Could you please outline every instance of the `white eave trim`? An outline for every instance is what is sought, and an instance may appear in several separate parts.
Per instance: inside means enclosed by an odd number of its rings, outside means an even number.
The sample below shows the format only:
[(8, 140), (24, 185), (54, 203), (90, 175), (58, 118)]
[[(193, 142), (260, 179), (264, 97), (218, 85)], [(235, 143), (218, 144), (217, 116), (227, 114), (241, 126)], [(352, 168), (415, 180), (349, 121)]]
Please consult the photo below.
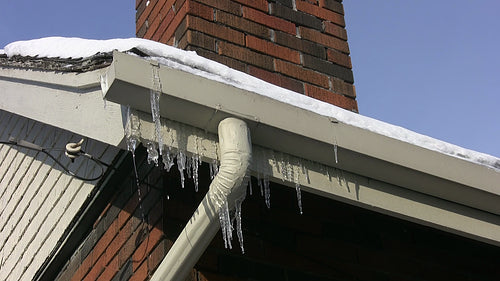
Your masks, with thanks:
[[(356, 127), (332, 119), (259, 94), (186, 72), (161, 65), (154, 61), (116, 52), (114, 59), (105, 76), (109, 88), (105, 95), (107, 100), (130, 106), (144, 112), (142, 130), (151, 132), (142, 135), (154, 136), (153, 126), (147, 115), (150, 111), (150, 91), (153, 87), (152, 70), (157, 67), (163, 91), (160, 100), (160, 111), (163, 118), (195, 127), (208, 134), (215, 134), (217, 124), (226, 117), (233, 116), (244, 120), (249, 125), (254, 146), (254, 174), (259, 173), (263, 165), (256, 164), (262, 162), (275, 181), (281, 183), (280, 171), (271, 164), (281, 157), (290, 163), (309, 161), (306, 165), (310, 172), (308, 181), (301, 179), (301, 184), (307, 191), (406, 219), (491, 243), (500, 244), (500, 190), (498, 186), (500, 175), (496, 170)], [(331, 171), (329, 175), (340, 174), (351, 187), (326, 177), (324, 169)], [(338, 145), (338, 164), (335, 160), (334, 144)], [(318, 163), (327, 168), (317, 168)], [(293, 182), (284, 184), (293, 186)]]
[[(161, 65), (159, 73), (164, 92), (160, 102), (162, 117), (188, 124), (215, 133), (218, 122), (229, 115), (244, 119), (252, 130), (253, 143), (279, 151), (378, 180), (490, 212), (496, 214), (500, 214), (500, 173), (484, 166), (424, 148), (363, 129), (337, 122), (329, 118), (262, 95)], [(150, 112), (149, 91), (153, 86), (151, 61), (115, 51), (114, 60), (107, 73), (109, 89), (106, 95), (106, 99), (122, 104), (128, 104), (145, 112)], [(337, 143), (339, 163), (336, 163), (333, 147)]]
[[(217, 124), (226, 117), (238, 117), (247, 123), (251, 132), (254, 152), (252, 170), (254, 174), (268, 174), (272, 181), (294, 187), (294, 182), (282, 182), (282, 175), (275, 162), (287, 161), (298, 171), (297, 163), (302, 163), (308, 174), (308, 178), (301, 176), (299, 181), (303, 190), (334, 199), (496, 245), (500, 245), (500, 173), (481, 165), (459, 159), (358, 128), (259, 94), (185, 72), (159, 65), (159, 73), (163, 91), (160, 102), (163, 125), (172, 137), (172, 149), (184, 149), (188, 153), (197, 153), (196, 149), (202, 148), (204, 161), (217, 160), (216, 141)], [(142, 137), (153, 136), (155, 128), (151, 120), (149, 91), (153, 88), (152, 71), (159, 64), (134, 56), (115, 52), (112, 65), (103, 69), (81, 74), (48, 72), (5, 68), (0, 68), (0, 109), (12, 112), (123, 148), (124, 108), (128, 105), (140, 110)], [(333, 145), (338, 144), (338, 164), (335, 160)], [(100, 87), (101, 75), (103, 79), (101, 86), (106, 92), (104, 103)]]

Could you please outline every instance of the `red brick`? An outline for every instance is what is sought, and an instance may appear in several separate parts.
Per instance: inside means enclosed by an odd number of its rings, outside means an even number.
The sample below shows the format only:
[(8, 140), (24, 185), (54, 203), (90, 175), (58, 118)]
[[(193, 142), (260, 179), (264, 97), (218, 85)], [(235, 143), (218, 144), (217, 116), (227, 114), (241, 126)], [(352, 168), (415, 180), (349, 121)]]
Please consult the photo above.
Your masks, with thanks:
[(185, 50), (188, 45), (193, 46), (195, 46), (215, 52), (216, 48), (216, 41), (214, 37), (211, 37), (207, 35), (200, 32), (189, 30), (188, 30), (185, 36), (179, 42), (178, 47)]
[(299, 81), (284, 76), (276, 73), (267, 71), (253, 66), (249, 66), (248, 70), (248, 74), (256, 77), (268, 82), (287, 89), (300, 93), (304, 93), (304, 88), (303, 84)]
[[(155, 41), (159, 41), (161, 37), (164, 33), (170, 26), (175, 16), (175, 12), (171, 9), (170, 9), (165, 16), (161, 22), (155, 33), (149, 38)], [(149, 40), (148, 36), (144, 38), (148, 38)]]
[(136, 0), (136, 4), (135, 8), (137, 9), (139, 5), (140, 5), (142, 1), (147, 1), (145, 0)]
[(197, 2), (204, 3), (204, 4), (218, 9), (233, 14), (240, 16), (241, 16), (241, 5), (231, 0), (196, 0)]
[(241, 45), (245, 45), (244, 35), (243, 33), (235, 30), (228, 27), (216, 24), (197, 17), (191, 16), (188, 15), (187, 22), (188, 28), (208, 34), (220, 39), (223, 39), (236, 44)]
[(102, 273), (105, 268), (106, 264), (106, 260), (104, 256), (101, 256), (92, 267), (83, 280), (86, 281), (91, 281), (96, 280), (101, 273)]
[(158, 1), (151, 1), (149, 5), (145, 7), (144, 11), (142, 12), (136, 22), (136, 32), (138, 32), (140, 28), (145, 22), (149, 17), (152, 12), (155, 8), (158, 3), (162, 4), (167, 1), (165, 0), (162, 0)]
[(128, 220), (132, 215), (138, 206), (139, 204), (139, 200), (138, 193), (135, 193), (128, 201), (124, 207), (120, 211), (117, 218), (117, 228), (120, 229)]
[(309, 3), (305, 1), (297, 0), (296, 3), (297, 9), (304, 12), (315, 16), (322, 19), (330, 21), (339, 25), (343, 27), (345, 27), (345, 23), (344, 16), (340, 14), (334, 12)]
[(99, 223), (111, 207), (112, 205), (111, 201), (112, 202), (116, 199), (116, 195), (115, 195), (110, 199), (110, 203), (108, 203), (94, 223), (93, 225), (93, 229), (95, 229)]
[(315, 42), (334, 49), (338, 50), (347, 54), (349, 53), (349, 49), (347, 41), (343, 40), (327, 34), (325, 34), (315, 30), (303, 27), (299, 27), (299, 31), (302, 38), (310, 41)]
[(177, 11), (171, 23), (170, 24), (161, 35), (158, 41), (164, 43), (171, 42), (173, 36), (179, 25), (184, 19), (187, 13), (188, 9), (188, 5), (183, 5), (180, 10)]
[(328, 76), (319, 73), (314, 71), (305, 69), (299, 66), (280, 60), (275, 60), (275, 65), (276, 71), (297, 79), (303, 81), (311, 83), (320, 86), (324, 88), (328, 88), (329, 86)]
[(280, 58), (300, 65), (300, 56), (299, 52), (276, 44), (272, 42), (265, 40), (250, 35), (246, 35), (246, 46), (250, 48), (261, 52), (265, 54)]
[(258, 9), (262, 11), (267, 12), (268, 10), (268, 4), (266, 0), (235, 0), (233, 1), (238, 2), (246, 6), (247, 6)]
[(194, 1), (189, 1), (188, 4), (189, 5), (188, 10), (188, 14), (190, 14), (211, 21), (213, 21), (214, 14), (214, 10), (210, 7), (199, 3)]
[(168, 240), (164, 239), (164, 241), (163, 239), (147, 257), (148, 261), (148, 266), (151, 270), (155, 270), (160, 263), (162, 262), (168, 251), (171, 247), (172, 246), (172, 242)]
[(348, 68), (352, 68), (352, 65), (350, 56), (344, 53), (336, 51), (337, 50), (327, 49), (327, 56), (328, 60), (336, 64), (347, 67)]
[(335, 0), (321, 0), (319, 1), (319, 5), (321, 8), (325, 8), (327, 9), (343, 15), (344, 15), (343, 3), (342, 5), (342, 3)]
[(248, 49), (249, 48), (242, 47), (232, 44), (224, 42), (219, 42), (218, 49), (219, 55), (227, 56), (247, 63), (253, 65), (261, 67), (269, 70), (273, 70), (273, 58), (269, 56), (257, 53)]
[(149, 28), (148, 26), (145, 36), (144, 34), (144, 38), (152, 38), (154, 35), (158, 30), (160, 26), (165, 26), (165, 24), (168, 25), (173, 17), (173, 12), (171, 8), (171, 3), (173, 3), (173, 1), (166, 1), (168, 2), (164, 2), (159, 11), (153, 11), (153, 13), (157, 13), (149, 17), (153, 19), (149, 22)]
[(133, 274), (129, 281), (143, 281), (148, 279), (149, 275), (148, 269), (147, 262), (144, 262)]
[(118, 234), (109, 245), (106, 249), (105, 254), (106, 259), (108, 263), (120, 250), (126, 243), (128, 239), (132, 234), (132, 230), (131, 223), (127, 223), (119, 232)]
[(356, 96), (355, 86), (340, 79), (333, 77), (331, 77), (331, 89), (333, 92), (348, 96), (355, 98)]
[(270, 38), (270, 33), (271, 35), (270, 29), (262, 25), (243, 18), (239, 16), (222, 11), (218, 10), (216, 12), (216, 21), (228, 26), (234, 29), (242, 31), (248, 34), (257, 35), (255, 36), (266, 38)]
[(118, 261), (118, 257), (116, 257), (107, 265), (106, 266), (104, 270), (97, 280), (98, 281), (107, 281), (111, 280), (118, 271), (120, 266)]
[(309, 84), (305, 84), (305, 89), (306, 95), (325, 102), (335, 105), (348, 110), (358, 112), (358, 109), (356, 101), (354, 99), (337, 94), (334, 93), (325, 89), (319, 88), (315, 86)]
[(347, 40), (347, 34), (346, 29), (330, 22), (326, 22), (326, 21), (322, 24), (324, 24), (324, 32), (328, 34), (332, 35), (338, 38), (345, 40)]
[(92, 259), (92, 253), (90, 253), (82, 262), (78, 269), (76, 271), (73, 275), (71, 279), (71, 281), (81, 281), (87, 274), (92, 267), (94, 261)]
[(257, 10), (246, 7), (243, 7), (243, 16), (248, 19), (255, 22), (262, 24), (271, 28), (279, 30), (295, 35), (296, 33), (296, 29), (295, 25), (291, 22), (269, 15)]
[(326, 59), (326, 48), (323, 46), (307, 40), (303, 40), (294, 36), (287, 34), (283, 32), (277, 31), (275, 34), (274, 42), (281, 45), (297, 50), (301, 51), (302, 53), (306, 53), (318, 57), (322, 59)]
[(161, 228), (161, 223), (153, 228), (146, 239), (136, 248), (132, 256), (133, 266), (134, 272), (139, 266), (147, 257), (152, 251), (153, 248), (160, 242), (162, 238), (164, 238), (163, 232)]
[(94, 247), (93, 252), (88, 256), (92, 256), (91, 255), (97, 259), (98, 258), (102, 255), (108, 246), (109, 246), (116, 235), (118, 231), (118, 223), (115, 219), (106, 231), (101, 237)]

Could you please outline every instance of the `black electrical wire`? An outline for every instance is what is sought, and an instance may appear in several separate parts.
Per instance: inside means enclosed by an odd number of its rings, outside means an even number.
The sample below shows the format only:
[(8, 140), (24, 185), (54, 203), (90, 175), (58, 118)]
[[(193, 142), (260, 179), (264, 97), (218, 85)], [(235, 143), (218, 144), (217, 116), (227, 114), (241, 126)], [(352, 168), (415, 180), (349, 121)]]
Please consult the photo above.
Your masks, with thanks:
[(53, 149), (47, 149), (33, 143), (23, 140), (17, 140), (13, 138), (10, 138), (9, 141), (0, 141), (0, 144), (3, 144), (15, 146), (41, 152), (45, 154), (61, 167), (64, 171), (73, 177), (80, 180), (85, 181), (93, 181), (98, 180), (103, 177), (105, 172), (103, 166), (109, 167), (109, 165), (98, 159), (82, 151), (76, 155), (78, 156), (83, 156), (96, 163), (99, 168), (100, 168), (100, 172), (98, 176), (90, 178), (80, 176), (73, 172), (66, 166), (62, 163), (54, 156), (49, 151)]

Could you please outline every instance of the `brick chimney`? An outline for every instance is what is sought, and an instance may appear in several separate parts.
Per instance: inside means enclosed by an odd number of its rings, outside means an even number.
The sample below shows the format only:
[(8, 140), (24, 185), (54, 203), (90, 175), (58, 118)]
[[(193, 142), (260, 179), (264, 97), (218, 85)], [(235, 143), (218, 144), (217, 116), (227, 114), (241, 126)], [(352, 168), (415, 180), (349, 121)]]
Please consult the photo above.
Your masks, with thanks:
[(195, 51), (200, 55), (280, 86), (353, 111), (358, 111), (346, 33), (342, 0), (178, 0), (136, 0), (136, 36), (172, 45), (182, 49)]

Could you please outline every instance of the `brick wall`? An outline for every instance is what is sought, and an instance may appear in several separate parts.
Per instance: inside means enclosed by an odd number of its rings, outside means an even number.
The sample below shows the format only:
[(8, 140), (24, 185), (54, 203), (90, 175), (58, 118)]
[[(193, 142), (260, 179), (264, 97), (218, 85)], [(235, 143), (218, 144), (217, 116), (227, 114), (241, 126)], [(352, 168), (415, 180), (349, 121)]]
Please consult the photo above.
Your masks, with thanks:
[(353, 84), (353, 76), (345, 25), (342, 1), (336, 0), (232, 0), (136, 0), (136, 32), (137, 36), (176, 46), (182, 49), (193, 50), (201, 55), (280, 86), (321, 100), (357, 112), (356, 94)]
[[(304, 192), (302, 201), (304, 214), (299, 213), (294, 189), (271, 183), (271, 208), (268, 209), (253, 177), (253, 196), (248, 194), (243, 206), (243, 226), (245, 254), (241, 253), (238, 242), (233, 240), (233, 250), (225, 249), (220, 230), (187, 279), (191, 281), (279, 281), (394, 280), (500, 280), (500, 269), (497, 265), (500, 248), (478, 242)], [(207, 164), (200, 166), (199, 192), (195, 192), (193, 181), (187, 178), (184, 190), (180, 186), (180, 177), (176, 165), (168, 172), (149, 164), (142, 157), (138, 164), (141, 182), (142, 206), (141, 210), (132, 170), (124, 181), (115, 188), (114, 195), (92, 226), (87, 236), (61, 271), (56, 280), (148, 280), (190, 218), (206, 193), (210, 182), (209, 168)], [(142, 223), (142, 212), (147, 223)]]
[(161, 183), (161, 171), (149, 165), (142, 159), (139, 166), (141, 182), (141, 204), (139, 204), (139, 197), (133, 173), (128, 173), (129, 177), (124, 180), (120, 185), (115, 187), (115, 192), (111, 199), (94, 223), (86, 237), (60, 272), (56, 280), (61, 281), (70, 280), (74, 281), (81, 280), (89, 281), (94, 280), (147, 280), (159, 264), (171, 245), (170, 241), (166, 240), (163, 228), (163, 222), (164, 194), (157, 185)]
[[(500, 269), (497, 264), (500, 253), (500, 248), (489, 245), (370, 211), (304, 192), (302, 201), (304, 214), (299, 213), (294, 189), (271, 183), (271, 209), (267, 209), (263, 198), (258, 190), (254, 190), (253, 195), (248, 197), (243, 204), (243, 224), (245, 247), (245, 254), (241, 254), (237, 241), (233, 243), (233, 251), (225, 250), (220, 232), (215, 238), (193, 271), (191, 280), (204, 281), (244, 281), (248, 280), (271, 281), (296, 281), (313, 280), (317, 281), (358, 280), (500, 280)], [(254, 178), (254, 188), (257, 186)]]

